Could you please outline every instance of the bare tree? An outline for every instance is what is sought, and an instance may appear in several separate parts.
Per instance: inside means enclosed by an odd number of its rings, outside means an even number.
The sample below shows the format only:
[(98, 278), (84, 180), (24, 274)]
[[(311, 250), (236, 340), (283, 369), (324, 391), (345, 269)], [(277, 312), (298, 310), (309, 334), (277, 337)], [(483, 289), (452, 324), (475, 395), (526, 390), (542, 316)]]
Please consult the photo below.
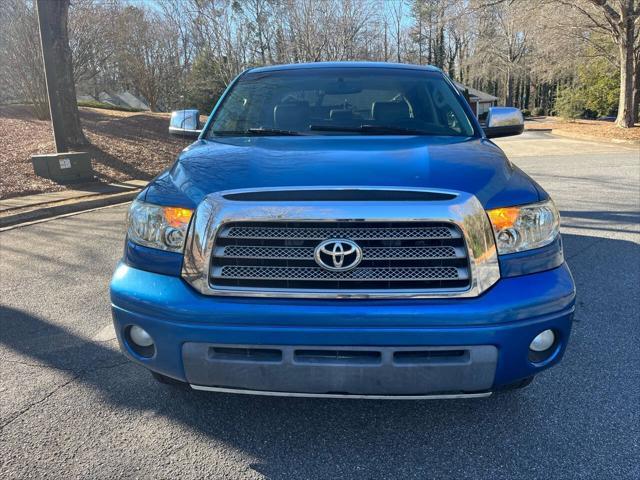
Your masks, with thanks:
[(246, 0), (242, 2), (237, 1), (233, 3), (233, 9), (241, 16), (249, 34), (253, 38), (252, 47), (252, 54), (257, 56), (260, 64), (273, 63), (272, 46), (275, 35), (275, 30), (272, 21), (275, 12), (276, 0)]
[(8, 99), (25, 101), (31, 105), (37, 118), (42, 119), (49, 119), (49, 110), (46, 91), (36, 12), (33, 3), (22, 0), (6, 0), (0, 20), (0, 88)]
[(526, 23), (522, 20), (528, 16), (523, 7), (519, 7), (512, 4), (503, 4), (495, 7), (495, 13), (492, 17), (495, 24), (495, 36), (492, 41), (495, 46), (493, 53), (498, 69), (503, 72), (505, 89), (504, 102), (506, 106), (514, 106), (514, 76), (521, 67), (521, 61), (527, 51), (529, 34)]
[[(113, 31), (115, 26), (112, 19), (117, 15), (117, 11), (108, 4), (98, 3), (94, 0), (74, 0), (69, 9), (69, 42), (72, 54), (74, 78), (77, 85), (90, 83), (106, 69), (108, 61), (114, 54), (115, 46)], [(93, 94), (97, 95), (97, 89), (93, 88)]]
[(620, 74), (620, 87), (618, 111), (616, 122), (618, 126), (625, 128), (633, 127), (637, 112), (637, 106), (640, 99), (640, 94), (636, 94), (640, 80), (639, 68), (637, 64), (640, 53), (640, 3), (635, 0), (579, 0), (575, 1), (559, 0), (549, 0), (554, 3), (579, 14), (583, 21), (578, 30), (583, 40), (593, 47), (599, 48), (597, 43), (592, 41), (593, 37), (603, 34), (611, 38), (617, 47), (618, 52), (615, 60), (618, 66)]
[(640, 79), (637, 74), (638, 68), (635, 64), (640, 51), (640, 4), (636, 5), (635, 0), (621, 0), (617, 1), (601, 0), (588, 0), (594, 9), (598, 11), (600, 17), (596, 16), (588, 8), (576, 3), (574, 7), (588, 18), (594, 28), (609, 33), (619, 48), (620, 76), (620, 97), (616, 124), (623, 128), (633, 127), (635, 119), (634, 87), (637, 91)]
[(326, 59), (326, 53), (330, 32), (322, 27), (328, 24), (327, 19), (330, 15), (330, 2), (317, 2), (314, 0), (299, 0), (295, 2), (291, 1), (288, 6), (289, 16), (289, 27), (288, 38), (290, 43), (294, 61), (299, 62), (310, 62)]
[(183, 67), (181, 60), (178, 35), (176, 31), (168, 27), (166, 19), (154, 12), (136, 7), (127, 6), (120, 15), (118, 28), (119, 36), (117, 40), (119, 68), (123, 79), (134, 91), (142, 95), (147, 101), (151, 110), (156, 111), (168, 105), (161, 105), (165, 99), (178, 97), (178, 85)]
[(392, 32), (391, 34), (395, 41), (396, 51), (396, 59), (399, 64), (402, 60), (402, 48), (403, 38), (404, 4), (402, 0), (393, 0), (391, 8), (391, 19), (390, 23), (392, 27)]

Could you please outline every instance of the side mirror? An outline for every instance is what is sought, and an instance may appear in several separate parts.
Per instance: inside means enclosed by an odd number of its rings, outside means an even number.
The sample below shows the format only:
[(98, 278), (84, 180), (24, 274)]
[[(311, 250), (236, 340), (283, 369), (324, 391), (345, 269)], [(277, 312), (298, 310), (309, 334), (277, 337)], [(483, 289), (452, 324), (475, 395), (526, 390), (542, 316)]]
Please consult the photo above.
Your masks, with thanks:
[(524, 119), (520, 110), (512, 107), (491, 107), (487, 115), (486, 126), (484, 129), (485, 134), (488, 138), (492, 138), (516, 135), (521, 134), (524, 130)]
[(194, 138), (199, 136), (202, 130), (199, 119), (199, 111), (194, 109), (190, 109), (188, 110), (183, 110), (173, 111), (171, 115), (169, 130), (170, 134), (174, 135)]

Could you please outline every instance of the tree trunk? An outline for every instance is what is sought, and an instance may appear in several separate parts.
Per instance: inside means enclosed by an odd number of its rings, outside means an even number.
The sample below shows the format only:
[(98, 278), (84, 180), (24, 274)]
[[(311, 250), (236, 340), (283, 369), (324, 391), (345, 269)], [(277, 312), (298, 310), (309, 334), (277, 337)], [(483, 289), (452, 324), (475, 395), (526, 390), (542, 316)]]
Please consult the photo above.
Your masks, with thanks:
[(549, 115), (551, 114), (550, 109), (550, 85), (546, 83), (544, 83), (541, 88), (541, 105), (545, 113), (545, 115)]
[(418, 17), (418, 64), (422, 65), (423, 59), (423, 45), (422, 32), (423, 34), (422, 28), (423, 30), (422, 23), (423, 17), (422, 12), (419, 12)]
[(620, 92), (618, 112), (616, 123), (619, 127), (628, 128), (633, 127), (634, 123), (634, 80), (634, 30), (633, 17), (630, 16), (625, 19), (625, 25), (618, 43), (620, 52)]
[(385, 20), (384, 27), (384, 38), (383, 36), (384, 42), (384, 60), (386, 63), (389, 59), (389, 54), (388, 33), (388, 29), (386, 21)]
[(640, 49), (634, 56), (635, 68), (634, 67), (633, 89), (633, 97), (634, 119), (636, 123), (640, 122)]
[(513, 106), (513, 78), (511, 71), (508, 70), (506, 74), (506, 79), (505, 86), (506, 90), (505, 95), (505, 106), (509, 107)]
[(41, 42), (51, 117), (57, 152), (64, 152), (71, 148), (85, 145), (89, 143), (84, 135), (80, 123), (73, 72), (71, 51), (69, 45), (67, 24), (69, 0), (50, 1), (46, 0), (36, 0), (38, 14)]

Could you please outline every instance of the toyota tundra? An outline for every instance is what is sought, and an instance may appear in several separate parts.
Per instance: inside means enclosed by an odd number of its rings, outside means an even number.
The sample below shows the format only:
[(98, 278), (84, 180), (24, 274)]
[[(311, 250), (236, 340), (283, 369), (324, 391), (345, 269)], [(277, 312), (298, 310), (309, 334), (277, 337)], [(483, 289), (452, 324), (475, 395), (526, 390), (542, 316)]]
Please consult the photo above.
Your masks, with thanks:
[(524, 121), (518, 109), (492, 107), (482, 127), (460, 89), (438, 68), (398, 64), (341, 62), (271, 66), (246, 70), (228, 86), (201, 129), (198, 110), (173, 112), (170, 133), (196, 137), (170, 168), (153, 180), (130, 205), (124, 255), (112, 278), (111, 296), (114, 325), (122, 351), (162, 382), (186, 384), (197, 390), (271, 395), (355, 398), (452, 398), (488, 396), (494, 391), (526, 386), (535, 375), (560, 361), (567, 345), (574, 311), (575, 285), (563, 255), (558, 210), (544, 189), (511, 162), (489, 138), (522, 133)]

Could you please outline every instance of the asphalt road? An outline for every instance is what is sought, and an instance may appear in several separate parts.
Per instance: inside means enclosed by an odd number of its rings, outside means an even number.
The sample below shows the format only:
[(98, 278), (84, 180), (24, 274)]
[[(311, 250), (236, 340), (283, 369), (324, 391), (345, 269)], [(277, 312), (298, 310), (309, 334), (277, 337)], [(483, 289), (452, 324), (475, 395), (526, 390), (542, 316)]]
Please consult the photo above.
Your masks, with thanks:
[(122, 248), (125, 207), (115, 207), (0, 232), (0, 478), (267, 478), (286, 479), (309, 478), (640, 478), (640, 247), (640, 148), (557, 139), (545, 134), (528, 134), (499, 142), (515, 162), (540, 182), (554, 197), (562, 212), (565, 254), (577, 282), (579, 297), (575, 327), (564, 361), (523, 391), (497, 394), (487, 399), (447, 401), (365, 401), (269, 398), (204, 393), (158, 385), (144, 369), (128, 362), (119, 354), (110, 325), (108, 281)]

